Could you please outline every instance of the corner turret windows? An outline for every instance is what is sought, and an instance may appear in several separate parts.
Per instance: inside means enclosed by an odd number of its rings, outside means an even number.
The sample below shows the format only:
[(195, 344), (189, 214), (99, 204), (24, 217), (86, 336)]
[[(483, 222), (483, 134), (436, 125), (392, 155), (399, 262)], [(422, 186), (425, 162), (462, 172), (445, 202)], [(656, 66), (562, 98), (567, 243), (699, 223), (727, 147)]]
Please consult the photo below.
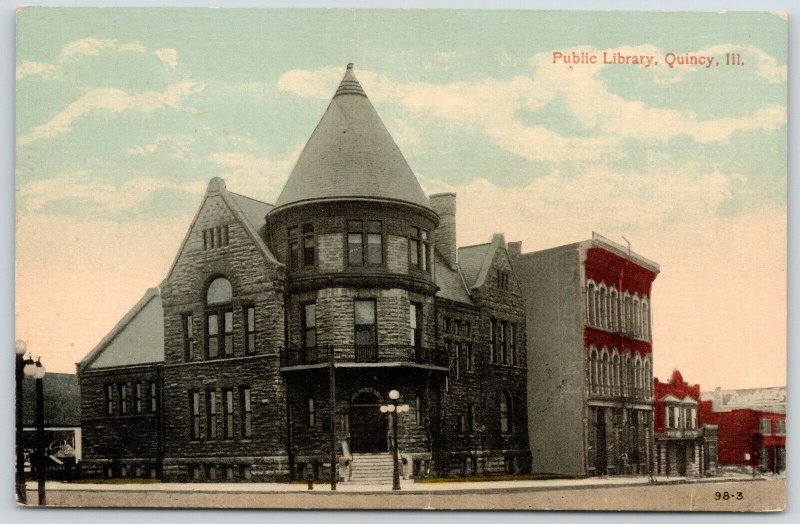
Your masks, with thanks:
[(301, 321), (302, 325), (302, 343), (304, 348), (311, 348), (316, 347), (317, 343), (316, 332), (316, 303), (309, 303), (302, 306), (302, 317)]
[(288, 259), (290, 269), (297, 269), (309, 267), (313, 267), (316, 263), (315, 248), (314, 226), (310, 223), (306, 223), (299, 227), (295, 226), (288, 228), (287, 232), (288, 244)]
[(347, 220), (347, 260), (348, 266), (374, 266), (383, 264), (382, 227), (382, 222), (374, 220)]
[(428, 231), (417, 227), (411, 227), (409, 237), (409, 249), (410, 265), (415, 268), (428, 272), (430, 272), (430, 240)]

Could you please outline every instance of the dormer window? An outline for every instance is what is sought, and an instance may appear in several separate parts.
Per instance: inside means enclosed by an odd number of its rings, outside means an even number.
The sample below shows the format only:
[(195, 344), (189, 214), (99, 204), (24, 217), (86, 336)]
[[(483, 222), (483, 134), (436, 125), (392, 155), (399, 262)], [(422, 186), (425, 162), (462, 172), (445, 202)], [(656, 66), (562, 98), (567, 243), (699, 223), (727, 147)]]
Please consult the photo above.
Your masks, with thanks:
[(223, 246), (227, 246), (229, 242), (229, 226), (227, 225), (203, 229), (203, 250), (212, 250)]
[(497, 270), (497, 282), (498, 288), (506, 290), (509, 289), (509, 273), (502, 270)]
[(428, 231), (417, 227), (411, 227), (409, 237), (409, 249), (410, 265), (415, 268), (428, 272), (430, 271), (430, 259), (429, 255), (430, 249), (430, 240)]

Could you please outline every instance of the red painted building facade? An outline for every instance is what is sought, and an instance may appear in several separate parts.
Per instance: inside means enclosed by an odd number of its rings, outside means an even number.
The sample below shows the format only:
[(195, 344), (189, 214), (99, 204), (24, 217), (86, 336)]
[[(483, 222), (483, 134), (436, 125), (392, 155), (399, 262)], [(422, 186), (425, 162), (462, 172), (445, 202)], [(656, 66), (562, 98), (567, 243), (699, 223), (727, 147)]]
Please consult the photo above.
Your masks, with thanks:
[(750, 468), (756, 467), (762, 472), (783, 472), (786, 467), (786, 429), (785, 414), (755, 409), (734, 409), (727, 411), (713, 411), (711, 402), (702, 402), (700, 412), (700, 419), (718, 426), (718, 461), (721, 466), (744, 466)]
[(655, 472), (662, 475), (697, 476), (711, 475), (716, 473), (718, 450), (717, 427), (699, 415), (702, 410), (710, 411), (711, 403), (700, 400), (700, 384), (689, 385), (678, 370), (674, 370), (669, 380), (665, 383), (654, 378), (654, 400), (653, 417), (656, 465)]

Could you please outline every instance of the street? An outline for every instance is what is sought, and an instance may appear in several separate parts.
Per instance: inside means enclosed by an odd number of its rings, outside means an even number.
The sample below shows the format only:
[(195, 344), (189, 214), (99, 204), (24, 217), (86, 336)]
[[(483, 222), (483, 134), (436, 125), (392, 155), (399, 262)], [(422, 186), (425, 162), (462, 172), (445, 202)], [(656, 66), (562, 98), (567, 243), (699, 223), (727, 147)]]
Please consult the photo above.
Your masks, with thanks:
[[(777, 511), (785, 507), (785, 478), (687, 481), (673, 479), (652, 484), (636, 479), (585, 479), (565, 481), (424, 484), (404, 483), (403, 490), (392, 492), (389, 486), (365, 486), (341, 485), (338, 491), (332, 493), (327, 485), (316, 485), (314, 491), (305, 491), (300, 485), (256, 484), (166, 484), (120, 485), (48, 483), (47, 502), (49, 506), (94, 507), (268, 508), (349, 509), (567, 510), (723, 511)], [(36, 498), (35, 484), (28, 484), (29, 500), (35, 504)]]

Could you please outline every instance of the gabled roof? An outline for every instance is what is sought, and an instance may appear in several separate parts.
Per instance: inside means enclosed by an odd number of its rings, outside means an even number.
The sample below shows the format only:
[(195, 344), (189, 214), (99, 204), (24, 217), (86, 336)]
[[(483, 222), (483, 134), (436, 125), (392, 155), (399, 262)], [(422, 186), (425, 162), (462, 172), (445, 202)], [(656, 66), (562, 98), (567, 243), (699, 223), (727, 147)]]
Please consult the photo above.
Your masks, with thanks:
[(698, 403), (690, 396), (686, 396), (680, 399), (676, 396), (670, 393), (665, 395), (659, 400), (664, 403), (672, 403), (691, 404), (695, 405)]
[(156, 363), (164, 361), (164, 336), (163, 309), (158, 288), (150, 288), (134, 307), (127, 313), (101, 341), (97, 346), (78, 363), (78, 373), (85, 370)]
[(299, 203), (322, 200), (361, 198), (404, 202), (430, 209), (430, 204), (417, 179), (353, 73), (352, 64), (348, 64), (344, 77), (321, 120), (309, 139), (276, 202), (274, 210)]
[[(47, 372), (43, 378), (44, 408), (44, 423), (46, 427), (75, 427), (80, 426), (80, 402), (77, 376), (73, 374)], [(33, 427), (35, 423), (35, 385), (33, 380), (23, 380), (23, 427)]]
[(436, 294), (437, 297), (453, 301), (472, 305), (473, 303), (463, 277), (458, 269), (453, 269), (436, 249), (434, 252), (434, 276), (435, 284), (440, 288)]
[(494, 234), (489, 243), (463, 247), (458, 249), (458, 262), (467, 285), (470, 289), (479, 288), (484, 284), (494, 259), (495, 254), (499, 248), (505, 248), (506, 246), (503, 234)]
[(179, 259), (192, 232), (193, 226), (200, 214), (207, 199), (212, 196), (219, 196), (244, 227), (251, 239), (267, 261), (282, 266), (283, 264), (278, 261), (265, 243), (263, 232), (266, 227), (265, 215), (272, 209), (272, 205), (241, 195), (227, 191), (224, 180), (215, 176), (209, 182), (206, 194), (197, 210), (178, 251), (167, 273), (165, 280), (169, 279)]

